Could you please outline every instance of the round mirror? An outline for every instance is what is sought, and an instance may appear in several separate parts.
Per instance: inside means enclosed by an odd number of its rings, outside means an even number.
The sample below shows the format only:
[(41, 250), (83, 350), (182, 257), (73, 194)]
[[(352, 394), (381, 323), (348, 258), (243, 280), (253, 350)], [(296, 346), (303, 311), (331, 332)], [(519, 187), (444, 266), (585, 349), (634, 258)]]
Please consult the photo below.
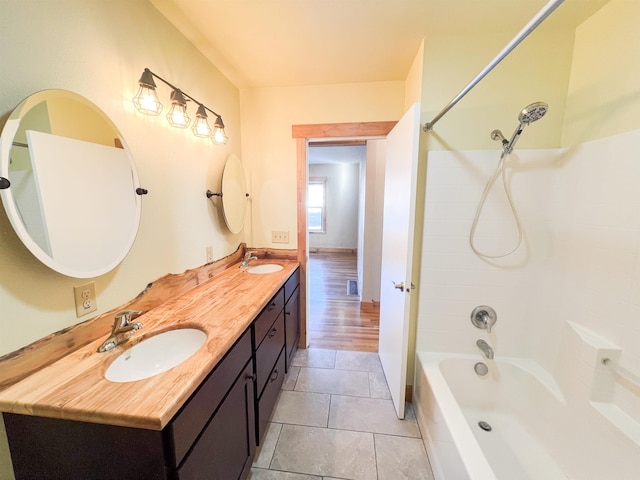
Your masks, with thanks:
[(0, 136), (0, 177), (7, 179), (0, 186), (0, 196), (10, 222), (24, 245), (43, 263), (57, 272), (76, 278), (87, 278), (99, 276), (113, 269), (121, 262), (132, 246), (139, 225), (141, 204), (136, 190), (138, 179), (132, 157), (115, 125), (98, 107), (78, 94), (62, 90), (46, 90), (32, 95), (19, 104), (7, 121)]
[(230, 231), (235, 234), (239, 233), (243, 227), (245, 218), (246, 200), (248, 196), (244, 169), (240, 160), (235, 154), (230, 154), (226, 161), (222, 177), (222, 202), (225, 221)]

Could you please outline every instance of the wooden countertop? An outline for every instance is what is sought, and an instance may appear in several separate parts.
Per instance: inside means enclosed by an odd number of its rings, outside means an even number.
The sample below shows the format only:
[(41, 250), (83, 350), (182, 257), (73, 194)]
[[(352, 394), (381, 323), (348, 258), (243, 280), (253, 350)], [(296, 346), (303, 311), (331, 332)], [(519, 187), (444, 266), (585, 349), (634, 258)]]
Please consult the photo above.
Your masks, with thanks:
[[(163, 429), (175, 414), (290, 276), (298, 265), (294, 260), (270, 259), (254, 263), (276, 263), (283, 266), (282, 271), (266, 274), (252, 274), (233, 265), (218, 275), (178, 298), (164, 303), (137, 318), (144, 326), (134, 336), (111, 351), (103, 353), (95, 351), (107, 336), (99, 338), (40, 370), (0, 392), (0, 411), (22, 414), (158, 430)], [(147, 379), (126, 383), (112, 383), (104, 377), (108, 365), (125, 350), (147, 337), (173, 328), (197, 327), (207, 334), (205, 344), (190, 358), (172, 369)]]

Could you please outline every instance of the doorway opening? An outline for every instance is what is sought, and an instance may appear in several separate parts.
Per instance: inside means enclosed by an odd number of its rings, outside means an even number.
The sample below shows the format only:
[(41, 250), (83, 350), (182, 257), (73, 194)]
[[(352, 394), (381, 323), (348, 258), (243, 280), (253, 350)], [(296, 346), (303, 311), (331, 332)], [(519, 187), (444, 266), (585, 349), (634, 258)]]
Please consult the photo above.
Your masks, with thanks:
[[(350, 167), (313, 167), (321, 164), (313, 159), (313, 149), (318, 149), (326, 154), (330, 148), (349, 148), (358, 147), (366, 152), (368, 141), (384, 139), (396, 122), (369, 122), (371, 123), (304, 125), (293, 126), (293, 136), (297, 141), (298, 191), (298, 259), (301, 265), (304, 299), (302, 303), (301, 347), (314, 347), (347, 350), (378, 351), (378, 326), (379, 306), (366, 290), (367, 283), (377, 275), (367, 270), (371, 263), (364, 260), (363, 241), (366, 231), (373, 232), (380, 227), (370, 223), (365, 226), (363, 194), (366, 181), (364, 160)], [(336, 224), (327, 221), (333, 196), (327, 200), (326, 195), (332, 195), (329, 181), (331, 177), (340, 178), (343, 183), (348, 176), (353, 177), (355, 171), (356, 186), (363, 185), (363, 189), (346, 186), (347, 194), (338, 207), (341, 214), (351, 209), (351, 220), (341, 219), (343, 225), (350, 225), (349, 234), (337, 240), (328, 234), (335, 233)], [(313, 193), (324, 189), (325, 200), (312, 198)], [(350, 175), (335, 175), (335, 171), (352, 169)], [(353, 280), (358, 290), (357, 295), (349, 295), (353, 290)], [(343, 234), (347, 227), (337, 227)], [(308, 189), (310, 180), (313, 186), (311, 193)]]

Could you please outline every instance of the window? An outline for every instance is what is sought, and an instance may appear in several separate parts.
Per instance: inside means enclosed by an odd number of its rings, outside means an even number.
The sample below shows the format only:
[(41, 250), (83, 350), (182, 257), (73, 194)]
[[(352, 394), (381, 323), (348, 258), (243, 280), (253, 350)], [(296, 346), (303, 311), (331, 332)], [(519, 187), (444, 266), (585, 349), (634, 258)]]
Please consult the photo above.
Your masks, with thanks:
[(308, 231), (311, 233), (326, 233), (326, 206), (325, 202), (326, 196), (326, 178), (310, 178), (308, 185)]

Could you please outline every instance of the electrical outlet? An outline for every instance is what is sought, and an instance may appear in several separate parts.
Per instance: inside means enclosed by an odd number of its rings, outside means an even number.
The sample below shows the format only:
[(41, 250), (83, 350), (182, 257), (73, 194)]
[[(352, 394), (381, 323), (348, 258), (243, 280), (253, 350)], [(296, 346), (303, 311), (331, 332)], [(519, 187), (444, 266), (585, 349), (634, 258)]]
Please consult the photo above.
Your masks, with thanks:
[(289, 243), (289, 232), (287, 231), (272, 231), (272, 243), (282, 243), (286, 244)]
[(90, 282), (86, 284), (78, 286), (74, 286), (74, 293), (76, 313), (77, 318), (97, 310), (97, 303), (96, 299), (95, 286), (93, 282)]
[(213, 250), (212, 246), (207, 246), (206, 249), (206, 263), (208, 264), (213, 262), (214, 261), (213, 256)]

